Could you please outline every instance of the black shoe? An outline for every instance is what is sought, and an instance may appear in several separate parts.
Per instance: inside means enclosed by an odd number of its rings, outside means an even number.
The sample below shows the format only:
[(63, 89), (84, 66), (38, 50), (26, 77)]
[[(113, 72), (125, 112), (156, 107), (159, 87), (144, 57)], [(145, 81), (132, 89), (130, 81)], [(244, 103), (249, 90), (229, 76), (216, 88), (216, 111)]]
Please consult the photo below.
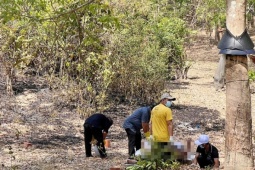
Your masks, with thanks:
[(91, 155), (86, 155), (86, 157), (94, 157)]
[(100, 156), (102, 159), (107, 158), (107, 154), (105, 153), (103, 154), (100, 155)]
[(106, 159), (108, 157), (106, 156), (100, 156), (101, 159)]
[(134, 160), (134, 157), (129, 157), (128, 160)]

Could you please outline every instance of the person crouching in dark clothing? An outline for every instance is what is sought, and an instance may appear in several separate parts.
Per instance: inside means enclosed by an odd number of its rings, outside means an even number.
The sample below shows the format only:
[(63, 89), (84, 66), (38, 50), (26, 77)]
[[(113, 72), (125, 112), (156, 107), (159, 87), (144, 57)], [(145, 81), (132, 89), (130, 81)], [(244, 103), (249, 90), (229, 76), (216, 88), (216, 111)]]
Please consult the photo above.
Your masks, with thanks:
[(204, 168), (209, 167), (214, 169), (218, 169), (220, 165), (218, 149), (210, 143), (209, 142), (209, 137), (210, 136), (202, 134), (204, 135), (200, 135), (198, 140), (195, 141), (195, 144), (198, 145), (196, 152), (196, 155), (193, 163), (196, 164), (198, 163), (200, 167), (200, 168)]
[(106, 158), (107, 156), (104, 144), (104, 140), (106, 137), (108, 133), (109, 128), (112, 126), (113, 122), (111, 118), (99, 113), (97, 113), (92, 115), (85, 120), (84, 127), (84, 139), (85, 143), (86, 157), (92, 157), (91, 150), (91, 144), (93, 137), (97, 141), (96, 145), (100, 154), (101, 159), (102, 158)]

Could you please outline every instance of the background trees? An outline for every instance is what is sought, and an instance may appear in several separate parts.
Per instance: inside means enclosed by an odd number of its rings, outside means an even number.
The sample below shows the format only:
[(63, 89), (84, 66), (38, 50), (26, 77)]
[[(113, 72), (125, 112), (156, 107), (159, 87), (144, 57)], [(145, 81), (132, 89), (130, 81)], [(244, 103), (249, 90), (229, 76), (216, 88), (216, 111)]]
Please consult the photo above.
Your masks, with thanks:
[[(97, 110), (102, 110), (107, 107), (106, 103), (111, 104), (112, 102), (145, 103), (155, 102), (159, 94), (165, 88), (165, 84), (173, 79), (184, 78), (191, 63), (186, 57), (185, 49), (190, 44), (197, 31), (207, 28), (209, 34), (219, 26), (224, 27), (225, 21), (225, 4), (223, 0), (212, 1), (204, 0), (144, 0), (140, 1), (130, 0), (88, 0), (84, 1), (78, 0), (29, 0), (23, 1), (19, 0), (9, 1), (5, 0), (0, 4), (1, 28), (1, 35), (0, 39), (1, 49), (1, 63), (5, 70), (7, 91), (11, 94), (15, 93), (15, 85), (16, 77), (25, 76), (36, 76), (52, 89), (61, 89), (63, 96), (63, 104), (76, 108), (78, 113), (89, 114)], [(249, 0), (250, 10), (255, 2)]]

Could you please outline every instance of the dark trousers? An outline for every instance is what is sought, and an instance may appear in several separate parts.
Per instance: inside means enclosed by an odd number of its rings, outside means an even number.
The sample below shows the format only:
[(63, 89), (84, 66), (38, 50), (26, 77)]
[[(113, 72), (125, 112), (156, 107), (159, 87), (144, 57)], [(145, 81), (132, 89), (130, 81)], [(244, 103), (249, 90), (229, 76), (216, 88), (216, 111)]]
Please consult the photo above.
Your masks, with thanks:
[(134, 156), (135, 152), (135, 150), (139, 150), (141, 147), (141, 133), (140, 131), (136, 132), (136, 133), (129, 129), (125, 129), (128, 137), (128, 148), (129, 156)]
[(207, 157), (202, 157), (200, 154), (197, 159), (198, 165), (199, 163), (200, 168), (204, 168), (208, 166), (213, 167), (214, 165), (214, 161), (210, 159), (205, 158)]
[(97, 140), (97, 144), (96, 144), (98, 148), (100, 155), (101, 158), (103, 158), (107, 156), (106, 153), (105, 146), (104, 148), (103, 135), (102, 130), (94, 127), (87, 124), (84, 124), (84, 139), (85, 143), (86, 157), (88, 157), (92, 156), (91, 151), (91, 146), (92, 136)]

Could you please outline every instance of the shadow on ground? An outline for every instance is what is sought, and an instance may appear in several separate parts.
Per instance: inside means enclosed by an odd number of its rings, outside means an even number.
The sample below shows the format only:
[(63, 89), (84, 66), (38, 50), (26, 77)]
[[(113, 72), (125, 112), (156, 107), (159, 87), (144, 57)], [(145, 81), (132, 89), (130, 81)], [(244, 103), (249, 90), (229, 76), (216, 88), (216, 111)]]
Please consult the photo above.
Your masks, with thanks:
[(53, 135), (55, 136), (51, 136), (48, 138), (42, 138), (36, 139), (31, 141), (35, 147), (40, 149), (49, 148), (67, 148), (69, 146), (73, 146), (82, 142), (83, 140), (82, 138), (73, 136), (69, 136)]
[(220, 112), (214, 109), (209, 109), (206, 107), (202, 107), (190, 105), (174, 105), (173, 108), (174, 114), (173, 116), (177, 123), (180, 122), (188, 124), (193, 128), (203, 128), (205, 132), (206, 131), (219, 131), (224, 129), (225, 124), (225, 120), (221, 118), (220, 117)]

